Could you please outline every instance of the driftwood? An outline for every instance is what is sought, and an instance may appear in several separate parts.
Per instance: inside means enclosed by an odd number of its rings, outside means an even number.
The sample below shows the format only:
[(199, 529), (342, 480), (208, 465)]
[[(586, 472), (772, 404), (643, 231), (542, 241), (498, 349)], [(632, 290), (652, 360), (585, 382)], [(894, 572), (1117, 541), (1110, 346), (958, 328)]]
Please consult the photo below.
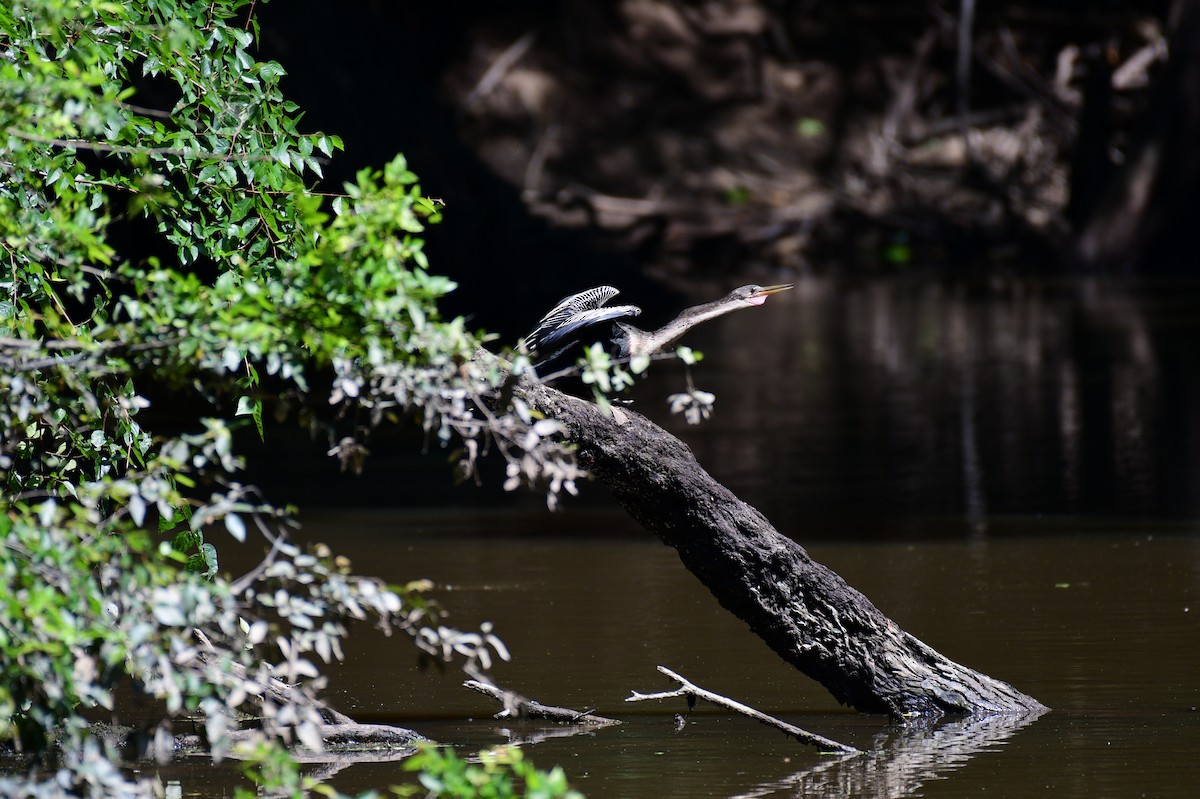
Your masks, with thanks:
[(625, 409), (618, 417), (593, 404), (532, 381), (524, 381), (516, 391), (535, 410), (564, 424), (581, 465), (608, 487), (633, 518), (677, 551), (685, 566), (703, 582), (723, 606), (743, 621), (785, 660), (824, 685), (841, 702), (864, 712), (882, 712), (900, 718), (916, 714), (1010, 714), (1041, 713), (1045, 706), (1011, 686), (952, 661), (903, 630), (831, 570), (812, 560), (801, 546), (775, 530), (763, 515), (704, 472), (686, 445), (638, 413)]
[(672, 691), (644, 694), (634, 691), (625, 701), (629, 702), (666, 699), (677, 697), (687, 697), (690, 706), (698, 699), (723, 707), (777, 729), (805, 744), (813, 745), (824, 751), (832, 751), (858, 755), (861, 751), (852, 746), (835, 741), (795, 726), (724, 696), (702, 689), (669, 669), (659, 665), (658, 671), (680, 683), (680, 688)]
[[(324, 746), (323, 751), (314, 751), (301, 747), (294, 747), (291, 754), (300, 763), (334, 763), (349, 764), (363, 762), (389, 762), (406, 758), (417, 752), (419, 742), (427, 741), (425, 737), (404, 728), (386, 725), (350, 722), (320, 725), (319, 730)], [(176, 751), (183, 754), (208, 754), (207, 741), (199, 734), (183, 734), (173, 737)], [(228, 742), (232, 745), (256, 740), (261, 734), (257, 729), (228, 731)], [(238, 759), (237, 748), (232, 748), (227, 756)]]
[[(324, 751), (314, 751), (301, 747), (293, 747), (293, 754), (299, 762), (310, 763), (315, 762), (347, 765), (358, 762), (385, 762), (404, 758), (416, 753), (418, 744), (426, 739), (418, 733), (403, 727), (359, 722), (320, 701), (316, 707), (322, 721), (318, 728), (324, 747)], [(279, 705), (287, 705), (293, 701), (292, 686), (282, 680), (270, 679), (262, 687), (265, 695)], [(174, 735), (173, 745), (178, 753), (207, 753), (208, 745), (203, 736), (196, 734)], [(207, 635), (199, 629), (194, 629), (193, 633), (202, 646), (192, 656), (206, 661), (215, 656), (216, 649)], [(253, 729), (239, 729), (226, 732), (230, 745), (254, 740), (260, 731)], [(228, 664), (231, 674), (240, 680), (247, 679), (247, 669), (241, 664), (235, 662)]]
[(504, 705), (504, 709), (493, 717), (499, 719), (516, 719), (520, 718), (576, 725), (586, 725), (595, 728), (620, 724), (619, 720), (596, 715), (589, 711), (579, 711), (574, 709), (544, 705), (537, 701), (528, 699), (518, 694), (478, 680), (470, 679), (463, 683), (464, 687), (495, 699)]

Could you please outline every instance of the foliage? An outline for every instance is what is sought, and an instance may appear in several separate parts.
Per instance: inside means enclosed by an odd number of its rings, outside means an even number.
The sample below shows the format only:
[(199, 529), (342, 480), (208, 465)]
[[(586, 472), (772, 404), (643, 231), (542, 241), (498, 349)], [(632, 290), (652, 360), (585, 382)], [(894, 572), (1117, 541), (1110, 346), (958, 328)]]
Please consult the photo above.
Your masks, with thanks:
[[(399, 156), (380, 170), (364, 170), (336, 197), (309, 189), (341, 142), (331, 134), (301, 132), (299, 109), (281, 94), (281, 65), (256, 61), (251, 0), (119, 3), (96, 0), (23, 0), (0, 8), (0, 581), (0, 739), (34, 753), (57, 753), (56, 789), (97, 794), (140, 791), (107, 762), (117, 753), (90, 733), (84, 713), (112, 706), (114, 688), (129, 682), (162, 704), (163, 719), (195, 714), (217, 757), (232, 743), (242, 705), (253, 701), (262, 731), (249, 739), (319, 745), (321, 665), (341, 656), (347, 621), (360, 618), (409, 633), (420, 648), (477, 669), (508, 653), (488, 628), (468, 634), (444, 627), (417, 585), (396, 589), (350, 573), (346, 563), (324, 548), (304, 552), (286, 542), (287, 514), (236, 480), (235, 426), (250, 423), (263, 437), (266, 411), (296, 416), (329, 437), (330, 451), (347, 468), (362, 468), (364, 435), (383, 421), (409, 414), (442, 444), (460, 443), (465, 472), (488, 447), (507, 457), (514, 484), (548, 484), (550, 503), (581, 474), (553, 425), (538, 424), (526, 407), (493, 409), (505, 373), (475, 356), (483, 337), (439, 313), (436, 304), (455, 284), (429, 272), (420, 233), (442, 213)], [(212, 537), (217, 526), (242, 541), (254, 530), (271, 549), (261, 566), (237, 579), (222, 574)], [(166, 432), (150, 398), (193, 393), (211, 403), (210, 416), (184, 432)], [(169, 752), (169, 725), (150, 729), (160, 756)]]
[(710, 392), (699, 390), (695, 387), (691, 373), (691, 366), (703, 359), (703, 354), (690, 348), (682, 346), (677, 349), (676, 354), (685, 366), (686, 391), (669, 395), (668, 400), (672, 413), (682, 413), (689, 424), (695, 425), (710, 417), (716, 396)]
[[(685, 391), (668, 395), (669, 411), (674, 414), (682, 413), (689, 424), (696, 425), (710, 417), (715, 401), (715, 394), (695, 388), (690, 368), (704, 358), (702, 353), (685, 346), (677, 347), (675, 352), (652, 356), (640, 355), (629, 358), (617, 358), (610, 354), (601, 342), (597, 342), (585, 348), (576, 368), (582, 381), (592, 387), (593, 398), (597, 405), (607, 410), (612, 405), (608, 394), (619, 394), (632, 386), (638, 376), (644, 374), (654, 359), (676, 358), (683, 364), (686, 383)], [(574, 494), (574, 485), (566, 485), (566, 490)]]
[(456, 756), (452, 750), (425, 745), (418, 754), (406, 762), (405, 769), (421, 771), (420, 780), (422, 788), (414, 786), (399, 786), (395, 791), (402, 796), (423, 795), (441, 797), (455, 797), (489, 799), (505, 799), (518, 796), (530, 799), (582, 799), (582, 794), (569, 788), (564, 771), (558, 766), (547, 772), (540, 771), (524, 758), (521, 749), (505, 745), (478, 754), (479, 763), (470, 763)]
[(601, 408), (608, 410), (611, 405), (608, 395), (612, 393), (621, 393), (633, 385), (640, 365), (644, 371), (645, 361), (639, 361), (638, 365), (630, 364), (630, 370), (625, 370), (625, 359), (615, 358), (602, 342), (596, 342), (584, 349), (577, 363), (577, 367), (581, 381), (592, 388), (593, 399)]

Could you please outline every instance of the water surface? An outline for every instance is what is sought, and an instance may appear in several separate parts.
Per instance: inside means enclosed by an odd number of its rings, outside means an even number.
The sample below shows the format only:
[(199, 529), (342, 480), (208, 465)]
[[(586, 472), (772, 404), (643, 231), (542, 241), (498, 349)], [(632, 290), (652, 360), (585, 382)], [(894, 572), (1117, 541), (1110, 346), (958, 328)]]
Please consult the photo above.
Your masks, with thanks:
[[(385, 573), (426, 576), (446, 586), (443, 598), (463, 627), (491, 620), (515, 657), (495, 670), (497, 682), (546, 703), (572, 706), (622, 718), (626, 725), (570, 738), (550, 738), (528, 748), (537, 764), (563, 764), (581, 788), (594, 796), (751, 796), (790, 795), (955, 796), (983, 791), (1000, 796), (1191, 796), (1200, 777), (1200, 675), (1196, 659), (1200, 628), (1200, 540), (1187, 528), (1161, 523), (1117, 529), (1034, 519), (1004, 519), (1004, 535), (985, 541), (818, 543), (809, 552), (867, 594), (892, 619), (945, 654), (1013, 684), (1054, 708), (1050, 714), (1023, 728), (996, 731), (896, 730), (883, 719), (844, 711), (819, 686), (788, 666), (721, 608), (673, 554), (614, 514), (603, 536), (587, 522), (588, 535), (556, 536), (530, 516), (530, 534), (497, 536), (450, 528), (448, 521), (385, 513), (311, 518), (307, 530)], [(545, 728), (498, 724), (487, 717), (499, 707), (462, 688), (455, 673), (417, 672), (409, 645), (362, 630), (352, 640), (347, 663), (332, 672), (332, 702), (358, 718), (403, 723), (439, 740), (470, 747), (491, 745)], [(759, 724), (699, 707), (681, 732), (674, 732), (672, 715), (688, 712), (682, 699), (661, 705), (624, 703), (630, 692), (673, 688), (654, 668), (660, 663), (707, 687), (822, 734), (872, 751), (869, 769), (822, 756)], [(361, 789), (399, 778), (396, 766), (357, 766), (333, 778), (338, 787)], [(893, 776), (881, 782), (867, 778), (880, 769)]]
[[(987, 286), (899, 281), (808, 281), (760, 307), (712, 322), (688, 341), (708, 356), (692, 373), (697, 385), (717, 394), (715, 417), (697, 429), (667, 415), (664, 397), (684, 384), (678, 365), (659, 369), (635, 391), (635, 407), (684, 437), (707, 469), (866, 595), (902, 627), (956, 660), (1017, 686), (1053, 709), (1033, 723), (945, 724), (904, 729), (838, 707), (823, 688), (790, 668), (721, 608), (669, 550), (628, 520), (594, 484), (562, 514), (545, 514), (537, 499), (449, 485), (443, 455), (378, 444), (365, 482), (272, 465), (272, 496), (308, 501), (303, 539), (327, 542), (363, 570), (397, 582), (430, 577), (453, 622), (468, 628), (490, 620), (515, 656), (494, 673), (498, 683), (539, 700), (623, 718), (621, 727), (526, 744), (536, 764), (565, 766), (575, 785), (594, 797), (760, 796), (1193, 796), (1200, 781), (1200, 539), (1200, 292), (1188, 285), (994, 283)], [(344, 664), (331, 671), (330, 701), (359, 720), (396, 722), (467, 749), (529, 737), (539, 730), (497, 724), (489, 700), (460, 688), (461, 674), (417, 669), (411, 645), (356, 629)], [(752, 722), (699, 707), (678, 733), (672, 719), (686, 704), (626, 704), (628, 693), (672, 687), (654, 668), (661, 663), (707, 688), (870, 752), (852, 761), (818, 754)], [(384, 786), (405, 778), (398, 764), (349, 767), (330, 778), (343, 791)]]

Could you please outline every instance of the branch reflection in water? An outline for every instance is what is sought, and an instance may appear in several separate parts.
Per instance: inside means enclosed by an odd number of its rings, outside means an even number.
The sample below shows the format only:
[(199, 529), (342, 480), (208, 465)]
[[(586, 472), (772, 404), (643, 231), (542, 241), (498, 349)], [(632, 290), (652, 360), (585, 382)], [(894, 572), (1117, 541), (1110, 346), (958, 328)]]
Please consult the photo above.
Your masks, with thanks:
[(961, 768), (976, 756), (994, 750), (1021, 729), (1034, 722), (1042, 713), (1035, 712), (1023, 716), (1009, 715), (915, 723), (910, 725), (889, 727), (877, 734), (869, 750), (861, 755), (839, 757), (799, 771), (787, 777), (760, 784), (736, 795), (730, 799), (755, 799), (768, 796), (841, 797), (851, 796), (872, 799), (896, 799), (919, 795), (923, 785), (931, 780), (945, 779), (948, 773)]

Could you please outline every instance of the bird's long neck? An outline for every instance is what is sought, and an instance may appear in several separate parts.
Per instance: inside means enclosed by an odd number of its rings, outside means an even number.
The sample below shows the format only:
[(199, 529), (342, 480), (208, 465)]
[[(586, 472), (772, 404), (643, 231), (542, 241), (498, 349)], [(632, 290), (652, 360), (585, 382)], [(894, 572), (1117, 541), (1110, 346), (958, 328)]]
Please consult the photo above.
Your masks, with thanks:
[(650, 355), (669, 347), (681, 338), (691, 327), (713, 318), (726, 314), (743, 306), (722, 300), (686, 308), (673, 320), (657, 330), (651, 331), (644, 331), (627, 324), (618, 325), (625, 333), (625, 339), (622, 343), (622, 350), (629, 350), (624, 355)]

